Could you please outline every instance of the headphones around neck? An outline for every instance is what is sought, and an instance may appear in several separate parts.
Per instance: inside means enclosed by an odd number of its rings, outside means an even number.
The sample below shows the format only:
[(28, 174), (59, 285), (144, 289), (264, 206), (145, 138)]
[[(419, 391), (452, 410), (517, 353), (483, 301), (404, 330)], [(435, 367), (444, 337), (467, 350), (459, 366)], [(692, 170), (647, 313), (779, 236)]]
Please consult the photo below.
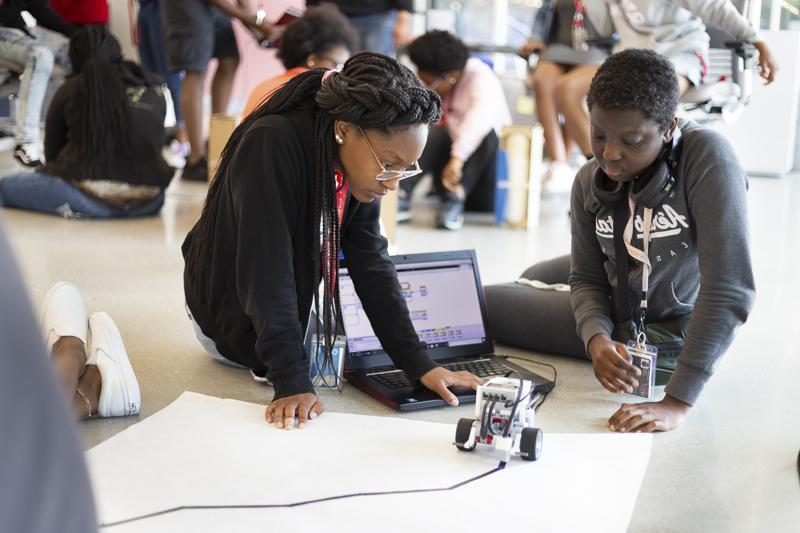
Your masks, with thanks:
[(674, 187), (676, 182), (676, 171), (682, 146), (680, 127), (676, 126), (670, 143), (666, 145), (657, 159), (639, 176), (629, 183), (619, 183), (612, 180), (598, 167), (592, 181), (592, 194), (601, 205), (610, 205), (626, 200), (630, 187), (630, 193), (636, 205), (651, 208), (656, 208), (667, 198)]

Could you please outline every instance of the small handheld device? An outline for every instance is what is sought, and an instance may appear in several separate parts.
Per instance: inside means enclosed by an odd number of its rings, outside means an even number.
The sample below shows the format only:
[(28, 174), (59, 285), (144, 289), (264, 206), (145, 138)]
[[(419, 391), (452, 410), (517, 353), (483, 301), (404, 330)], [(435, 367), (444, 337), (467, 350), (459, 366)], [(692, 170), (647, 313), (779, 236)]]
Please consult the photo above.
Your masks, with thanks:
[(478, 444), (490, 446), (502, 463), (507, 463), (513, 455), (518, 455), (525, 460), (534, 461), (540, 457), (543, 439), (542, 429), (534, 427), (534, 419), (536, 403), (541, 396), (535, 389), (531, 381), (519, 378), (501, 377), (493, 377), (477, 389), (474, 418), (463, 418), (458, 421), (454, 445), (461, 451), (473, 451)]
[(652, 398), (655, 385), (657, 354), (657, 349), (651, 345), (645, 344), (641, 344), (633, 340), (627, 342), (627, 347), (632, 359), (631, 363), (641, 371), (641, 376), (632, 375), (638, 382), (638, 386), (635, 387), (632, 394), (641, 397), (648, 399)]
[(273, 24), (276, 26), (285, 26), (303, 16), (304, 11), (298, 8), (288, 7), (278, 20)]
[(274, 36), (268, 39), (261, 35), (257, 35), (257, 32), (251, 31), (262, 48), (276, 48), (280, 46), (280, 36), (287, 25), (300, 18), (304, 15), (304, 11), (300, 9), (292, 7), (288, 7), (284, 13), (280, 17), (273, 25), (275, 30)]

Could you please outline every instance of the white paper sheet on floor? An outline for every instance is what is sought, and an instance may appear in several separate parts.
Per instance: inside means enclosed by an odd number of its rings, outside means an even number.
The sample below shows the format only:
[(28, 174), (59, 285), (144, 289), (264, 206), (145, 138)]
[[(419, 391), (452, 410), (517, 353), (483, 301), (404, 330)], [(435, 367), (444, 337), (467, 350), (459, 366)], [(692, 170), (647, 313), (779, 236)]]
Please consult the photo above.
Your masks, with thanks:
[[(166, 408), (87, 452), (101, 525), (178, 506), (203, 505), (283, 504), (343, 494), (450, 486), (492, 469), (498, 462), (487, 450), (461, 453), (452, 444), (456, 424), (441, 424), (386, 417), (326, 413), (303, 430), (281, 431), (264, 423), (264, 406), (187, 392)], [(345, 531), (349, 532), (468, 531), (486, 530), (624, 532), (627, 528), (650, 455), (650, 435), (586, 434), (546, 434), (541, 459), (533, 463), (516, 458), (503, 470), (451, 491), (416, 494), (356, 497), (289, 508), (222, 510), (185, 510), (103, 529), (112, 532), (242, 532)]]

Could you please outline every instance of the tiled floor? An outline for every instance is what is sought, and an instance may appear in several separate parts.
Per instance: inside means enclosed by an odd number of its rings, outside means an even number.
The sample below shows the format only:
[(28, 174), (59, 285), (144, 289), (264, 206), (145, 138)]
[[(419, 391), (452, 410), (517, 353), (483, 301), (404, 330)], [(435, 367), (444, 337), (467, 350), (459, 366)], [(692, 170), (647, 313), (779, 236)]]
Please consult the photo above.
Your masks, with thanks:
[[(753, 253), (759, 293), (756, 308), (683, 428), (655, 437), (652, 457), (631, 525), (631, 531), (800, 531), (800, 493), (796, 461), (800, 442), (800, 346), (793, 335), (800, 327), (796, 306), (800, 300), (800, 177), (796, 174), (780, 180), (753, 179), (750, 195)], [(58, 280), (71, 280), (81, 287), (92, 310), (107, 310), (121, 328), (143, 389), (143, 409), (139, 417), (113, 420), (95, 420), (81, 425), (85, 444), (88, 448), (169, 404), (184, 390), (263, 403), (271, 397), (271, 390), (253, 382), (246, 373), (210, 361), (197, 344), (183, 310), (180, 245), (203, 205), (203, 185), (175, 183), (169, 192), (167, 204), (160, 218), (132, 221), (68, 221), (54, 217), (0, 209), (35, 305), (40, 303), (48, 287)], [(470, 220), (462, 232), (444, 233), (425, 226), (433, 218), (426, 208), (415, 210), (416, 222), (399, 231), (399, 252), (476, 248), (485, 283), (511, 280), (532, 262), (568, 252), (569, 230), (565, 202), (548, 201), (540, 227), (532, 232), (496, 228), (480, 217)], [(558, 366), (559, 384), (542, 410), (538, 422), (545, 432), (600, 432), (620, 400), (606, 392), (594, 381), (589, 364), (536, 354), (538, 358)], [(329, 410), (414, 418), (451, 423), (470, 412), (471, 406), (400, 415), (347, 387), (342, 394), (321, 393)], [(10, 160), (0, 155), (0, 168), (10, 169)]]

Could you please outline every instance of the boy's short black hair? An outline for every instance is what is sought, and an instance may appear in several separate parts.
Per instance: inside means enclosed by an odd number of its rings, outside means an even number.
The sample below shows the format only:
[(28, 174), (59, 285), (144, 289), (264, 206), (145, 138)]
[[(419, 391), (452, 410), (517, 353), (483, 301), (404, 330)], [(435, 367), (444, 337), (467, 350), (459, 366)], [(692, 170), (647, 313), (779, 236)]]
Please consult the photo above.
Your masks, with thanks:
[(587, 104), (590, 110), (594, 104), (608, 110), (637, 110), (658, 123), (665, 132), (676, 112), (679, 95), (679, 87), (676, 72), (669, 60), (651, 50), (639, 49), (629, 49), (609, 56), (599, 68), (592, 81), (587, 97)]
[(469, 50), (461, 40), (448, 32), (439, 30), (428, 32), (414, 40), (408, 47), (408, 55), (419, 71), (424, 71), (439, 76), (449, 71), (456, 70), (463, 70), (469, 57)]
[(333, 4), (324, 3), (318, 6), (309, 8), (302, 17), (294, 21), (287, 26), (280, 38), (280, 45), (277, 55), (286, 69), (294, 68), (305, 64), (311, 54), (321, 55), (338, 46), (343, 46), (353, 53), (358, 50), (359, 37), (357, 32), (337, 6)]

